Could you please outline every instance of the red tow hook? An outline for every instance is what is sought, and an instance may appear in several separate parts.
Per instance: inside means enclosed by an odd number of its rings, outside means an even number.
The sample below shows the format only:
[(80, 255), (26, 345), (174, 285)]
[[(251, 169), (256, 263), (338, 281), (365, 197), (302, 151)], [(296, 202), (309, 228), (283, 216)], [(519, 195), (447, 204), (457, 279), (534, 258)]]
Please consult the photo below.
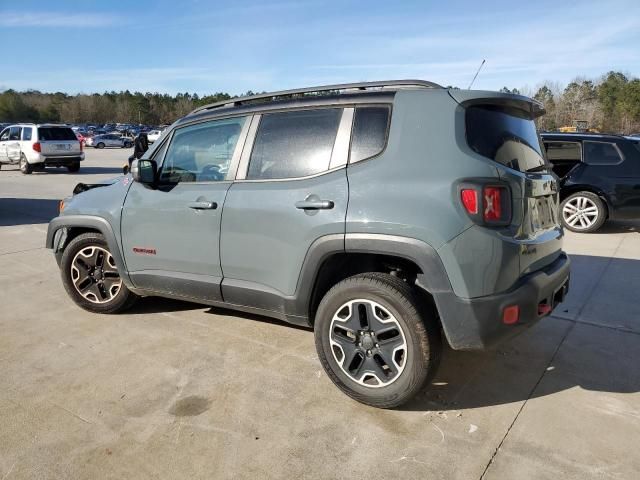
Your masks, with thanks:
[(541, 316), (545, 316), (551, 313), (552, 309), (551, 305), (544, 303), (540, 303), (538, 306), (538, 315)]

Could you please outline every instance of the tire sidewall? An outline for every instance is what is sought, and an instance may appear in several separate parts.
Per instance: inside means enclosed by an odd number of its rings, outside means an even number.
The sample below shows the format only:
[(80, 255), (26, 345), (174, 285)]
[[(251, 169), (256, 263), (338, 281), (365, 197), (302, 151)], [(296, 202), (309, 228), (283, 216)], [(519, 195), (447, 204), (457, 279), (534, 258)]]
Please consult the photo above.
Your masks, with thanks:
[(85, 309), (97, 313), (110, 313), (125, 308), (124, 306), (131, 301), (132, 294), (123, 282), (118, 294), (111, 301), (99, 304), (91, 302), (86, 299), (78, 292), (73, 284), (70, 271), (73, 260), (76, 254), (81, 250), (91, 246), (101, 247), (111, 253), (110, 249), (107, 243), (100, 234), (89, 233), (80, 235), (71, 241), (65, 249), (62, 256), (60, 264), (60, 271), (64, 287), (68, 294), (76, 304)]
[[(417, 383), (422, 385), (428, 374), (429, 364), (422, 359), (429, 358), (429, 351), (428, 342), (422, 342), (420, 336), (411, 325), (415, 319), (409, 319), (405, 317), (418, 313), (408, 311), (402, 299), (384, 289), (360, 283), (340, 288), (336, 291), (330, 291), (321, 302), (316, 315), (315, 331), (316, 346), (324, 366), (330, 367), (327, 373), (337, 386), (351, 396), (365, 403), (374, 403), (378, 401), (388, 401), (401, 396)], [(380, 387), (367, 387), (357, 383), (343, 371), (333, 356), (332, 348), (329, 341), (331, 320), (341, 306), (354, 299), (366, 299), (379, 303), (393, 315), (402, 329), (407, 345), (407, 349), (404, 370), (394, 382), (388, 385)]]

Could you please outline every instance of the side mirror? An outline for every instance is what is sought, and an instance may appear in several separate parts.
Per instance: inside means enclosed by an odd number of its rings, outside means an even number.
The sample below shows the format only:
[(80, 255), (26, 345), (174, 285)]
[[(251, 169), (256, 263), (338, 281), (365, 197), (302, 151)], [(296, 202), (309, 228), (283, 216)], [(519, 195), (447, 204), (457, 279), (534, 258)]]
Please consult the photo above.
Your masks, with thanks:
[(134, 181), (144, 184), (152, 185), (156, 182), (157, 174), (157, 163), (153, 160), (141, 160), (135, 160), (131, 163), (130, 172), (132, 175)]

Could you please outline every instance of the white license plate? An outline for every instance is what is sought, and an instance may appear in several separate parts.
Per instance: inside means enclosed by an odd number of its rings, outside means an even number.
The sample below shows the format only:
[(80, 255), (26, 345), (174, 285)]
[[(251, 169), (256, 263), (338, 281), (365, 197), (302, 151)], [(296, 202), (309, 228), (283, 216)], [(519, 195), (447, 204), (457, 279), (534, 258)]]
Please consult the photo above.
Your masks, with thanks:
[(56, 150), (68, 150), (70, 149), (70, 145), (68, 144), (56, 144), (55, 147)]

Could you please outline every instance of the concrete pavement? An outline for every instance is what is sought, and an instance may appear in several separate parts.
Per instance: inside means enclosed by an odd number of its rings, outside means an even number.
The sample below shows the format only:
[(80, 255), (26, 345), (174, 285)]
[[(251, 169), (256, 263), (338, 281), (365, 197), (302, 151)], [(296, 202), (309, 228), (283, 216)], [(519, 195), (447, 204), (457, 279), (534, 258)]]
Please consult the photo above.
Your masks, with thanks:
[(565, 303), (550, 317), (500, 349), (479, 353), (445, 351), (440, 370), (430, 389), (401, 410), (383, 411), (360, 405), (339, 392), (324, 374), (316, 356), (311, 332), (255, 316), (160, 299), (146, 299), (125, 315), (109, 316), (93, 315), (79, 309), (66, 297), (52, 253), (43, 248), (47, 221), (56, 214), (58, 200), (69, 194), (77, 181), (90, 182), (117, 175), (129, 150), (90, 150), (80, 173), (37, 173), (24, 177), (17, 169), (2, 166), (0, 180), (0, 478), (288, 478), (450, 479), (587, 478), (634, 479), (640, 470), (640, 246), (640, 224), (610, 224), (601, 233), (589, 235), (568, 234), (565, 245), (573, 260), (571, 292)]

